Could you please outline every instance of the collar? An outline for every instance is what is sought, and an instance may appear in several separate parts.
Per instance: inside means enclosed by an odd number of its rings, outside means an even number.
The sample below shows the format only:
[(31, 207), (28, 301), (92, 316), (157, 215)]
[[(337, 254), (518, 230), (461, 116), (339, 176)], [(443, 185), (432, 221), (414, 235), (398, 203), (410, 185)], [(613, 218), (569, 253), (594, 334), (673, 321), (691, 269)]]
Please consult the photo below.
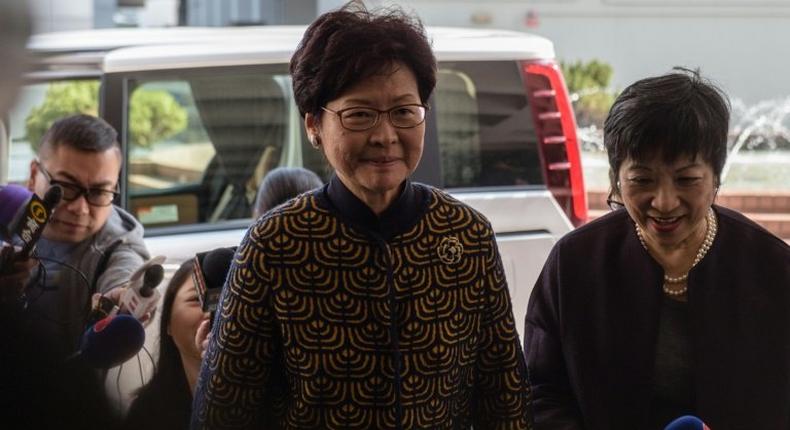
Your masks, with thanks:
[(413, 183), (407, 178), (401, 186), (402, 190), (400, 194), (384, 212), (377, 216), (371, 209), (348, 189), (334, 173), (324, 191), (324, 196), (332, 208), (345, 222), (369, 232), (383, 239), (388, 240), (412, 227), (427, 210), (430, 199), (430, 192), (428, 188), (420, 184)]

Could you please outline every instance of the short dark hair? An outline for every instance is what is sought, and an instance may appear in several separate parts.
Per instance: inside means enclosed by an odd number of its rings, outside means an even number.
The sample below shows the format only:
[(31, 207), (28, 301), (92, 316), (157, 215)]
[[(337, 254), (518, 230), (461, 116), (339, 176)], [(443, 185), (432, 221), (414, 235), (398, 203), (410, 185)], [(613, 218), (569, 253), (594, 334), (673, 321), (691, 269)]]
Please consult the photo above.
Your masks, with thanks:
[(352, 85), (374, 75), (388, 72), (393, 62), (401, 62), (410, 68), (415, 75), (421, 101), (426, 104), (436, 84), (436, 60), (422, 24), (418, 18), (409, 16), (399, 8), (384, 9), (381, 14), (374, 14), (355, 2), (349, 2), (343, 8), (319, 16), (307, 29), (290, 63), (290, 73), (292, 77), (295, 100), (302, 116), (309, 112), (319, 118), (322, 106), (338, 97)]
[(617, 183), (618, 171), (627, 157), (640, 162), (661, 153), (665, 162), (671, 162), (684, 155), (694, 158), (699, 156), (712, 166), (717, 185), (727, 156), (727, 141), (730, 113), (729, 100), (722, 90), (708, 80), (701, 77), (699, 71), (675, 67), (672, 72), (661, 76), (642, 79), (627, 87), (616, 99), (604, 124), (604, 141), (610, 165), (610, 180), (612, 192), (619, 197), (620, 191)]
[(101, 118), (83, 114), (79, 114), (60, 119), (53, 124), (42, 137), (39, 154), (48, 149), (55, 149), (62, 144), (85, 152), (103, 152), (113, 148), (118, 149), (120, 154), (120, 146), (117, 140), (117, 133), (113, 127)]
[(304, 168), (298, 167), (291, 168), (285, 167), (279, 167), (269, 172), (261, 182), (258, 192), (254, 208), (253, 217), (257, 217), (269, 210), (304, 192), (320, 187), (323, 183), (319, 176), (313, 172)]

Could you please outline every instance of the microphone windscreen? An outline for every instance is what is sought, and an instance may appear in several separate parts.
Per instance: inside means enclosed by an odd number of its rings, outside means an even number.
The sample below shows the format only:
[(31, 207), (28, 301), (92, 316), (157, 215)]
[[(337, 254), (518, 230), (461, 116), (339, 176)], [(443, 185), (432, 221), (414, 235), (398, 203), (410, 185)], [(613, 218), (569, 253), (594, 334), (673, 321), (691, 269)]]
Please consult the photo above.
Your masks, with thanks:
[(221, 289), (225, 282), (235, 252), (235, 248), (217, 248), (206, 255), (203, 260), (202, 269), (207, 289)]
[(54, 208), (60, 201), (62, 197), (63, 193), (61, 186), (56, 185), (49, 188), (49, 189), (45, 194), (43, 200), (44, 204), (50, 213)]
[(134, 357), (141, 349), (145, 340), (145, 332), (141, 323), (131, 315), (120, 314), (106, 317), (87, 329), (82, 337), (79, 357), (92, 367), (106, 369), (117, 366)]
[(158, 264), (155, 264), (146, 269), (143, 279), (143, 288), (155, 288), (160, 284), (164, 277), (164, 270), (162, 265)]
[(24, 206), (28, 203), (33, 193), (20, 185), (10, 184), (0, 188), (0, 229), (3, 233), (3, 238), (10, 241), (10, 237), (14, 228), (13, 224)]
[(697, 417), (689, 415), (685, 415), (687, 416), (682, 416), (674, 420), (666, 426), (664, 430), (711, 430), (704, 423), (702, 420)]

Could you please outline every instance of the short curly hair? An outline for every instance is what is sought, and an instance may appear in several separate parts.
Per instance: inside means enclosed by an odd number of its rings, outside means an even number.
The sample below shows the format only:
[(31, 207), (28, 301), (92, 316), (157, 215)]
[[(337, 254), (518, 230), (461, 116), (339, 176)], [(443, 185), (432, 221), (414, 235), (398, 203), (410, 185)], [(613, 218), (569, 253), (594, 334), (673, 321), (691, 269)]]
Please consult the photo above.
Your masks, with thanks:
[(617, 183), (618, 171), (627, 157), (641, 162), (660, 153), (665, 162), (671, 162), (683, 155), (700, 157), (711, 165), (718, 185), (727, 154), (727, 142), (730, 114), (730, 104), (724, 92), (714, 84), (700, 76), (699, 71), (675, 66), (672, 72), (661, 76), (642, 79), (628, 86), (616, 99), (604, 124), (604, 143), (609, 158), (611, 188), (613, 195), (620, 196), (620, 191)]
[(361, 3), (349, 2), (343, 8), (319, 16), (307, 29), (290, 63), (290, 73), (292, 77), (295, 100), (302, 116), (309, 113), (319, 117), (322, 111), (321, 107), (340, 96), (351, 86), (371, 76), (387, 72), (393, 62), (400, 62), (408, 66), (415, 75), (421, 102), (426, 104), (436, 84), (436, 60), (422, 24), (420, 20), (405, 13), (399, 8), (387, 8), (378, 13), (369, 12)]

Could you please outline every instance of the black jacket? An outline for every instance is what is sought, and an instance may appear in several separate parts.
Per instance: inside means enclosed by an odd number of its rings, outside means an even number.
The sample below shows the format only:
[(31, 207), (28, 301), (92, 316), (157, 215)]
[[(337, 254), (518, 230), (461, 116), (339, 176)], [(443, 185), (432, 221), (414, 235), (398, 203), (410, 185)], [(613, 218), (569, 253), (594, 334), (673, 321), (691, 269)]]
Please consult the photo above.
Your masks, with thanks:
[[(663, 270), (640, 245), (628, 214), (623, 209), (607, 215), (565, 236), (554, 247), (532, 293), (526, 318), (525, 349), (533, 389), (536, 427), (551, 429), (643, 429), (649, 408), (660, 306)], [(688, 275), (688, 301), (696, 407), (695, 413), (714, 429), (790, 429), (790, 246), (734, 211), (714, 206), (719, 222), (718, 233), (708, 254)]]

